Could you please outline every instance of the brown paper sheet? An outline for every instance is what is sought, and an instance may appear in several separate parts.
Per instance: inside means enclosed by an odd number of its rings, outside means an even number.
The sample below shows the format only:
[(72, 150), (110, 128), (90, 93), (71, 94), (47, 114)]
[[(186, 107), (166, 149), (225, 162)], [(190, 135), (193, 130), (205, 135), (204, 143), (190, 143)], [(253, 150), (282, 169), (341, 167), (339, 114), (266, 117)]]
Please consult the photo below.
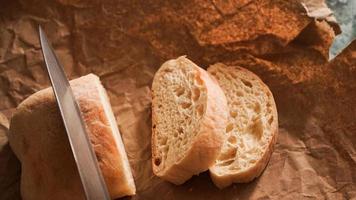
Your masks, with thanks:
[[(337, 199), (356, 199), (356, 42), (352, 43), (342, 54), (330, 63), (327, 62), (328, 50), (336, 31), (323, 17), (316, 20), (308, 16), (302, 4), (294, 0), (231, 0), (227, 1), (219, 0), (205, 1), (201, 0), (165, 1), (115, 1), (63, 0), (49, 1), (2, 0), (0, 12), (0, 182), (0, 199), (19, 199), (20, 165), (8, 145), (6, 136), (9, 119), (14, 108), (29, 95), (49, 85), (37, 37), (37, 25), (41, 23), (65, 67), (66, 74), (73, 78), (92, 72), (99, 75), (108, 92), (126, 148), (137, 186), (137, 195), (131, 199)], [(261, 177), (248, 184), (236, 184), (223, 190), (217, 189), (210, 180), (208, 173), (202, 173), (179, 187), (161, 180), (152, 174), (150, 144), (151, 131), (150, 104), (150, 85), (155, 72), (164, 61), (184, 54), (203, 68), (217, 62), (245, 67), (258, 74), (272, 90), (277, 104), (279, 116), (279, 138), (270, 162)]]

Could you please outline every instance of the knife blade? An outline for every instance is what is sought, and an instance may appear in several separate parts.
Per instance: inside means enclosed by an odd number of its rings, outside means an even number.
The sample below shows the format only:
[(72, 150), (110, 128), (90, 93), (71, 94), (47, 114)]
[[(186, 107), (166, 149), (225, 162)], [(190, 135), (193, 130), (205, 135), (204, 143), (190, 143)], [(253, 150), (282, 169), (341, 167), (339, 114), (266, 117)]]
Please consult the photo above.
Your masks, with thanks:
[(90, 200), (108, 200), (110, 197), (98, 164), (98, 162), (86, 130), (85, 124), (80, 112), (79, 107), (75, 99), (68, 80), (60, 63), (55, 53), (50, 45), (46, 36), (41, 27), (39, 27), (40, 42), (47, 70), (62, 118), (69, 140), (70, 144), (79, 173), (84, 191), (87, 199)]

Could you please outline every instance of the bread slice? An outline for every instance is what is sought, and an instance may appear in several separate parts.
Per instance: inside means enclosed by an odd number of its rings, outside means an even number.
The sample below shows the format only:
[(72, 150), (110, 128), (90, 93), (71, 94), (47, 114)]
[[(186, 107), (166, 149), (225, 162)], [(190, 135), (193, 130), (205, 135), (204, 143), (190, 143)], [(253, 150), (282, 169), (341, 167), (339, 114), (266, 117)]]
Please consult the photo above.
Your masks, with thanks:
[[(53, 93), (52, 88), (47, 88), (32, 95), (22, 102), (18, 107), (11, 120), (9, 139), (11, 147), (21, 162), (22, 166), (21, 185), (21, 192), (23, 199), (34, 199), (38, 200), (45, 199), (85, 199), (80, 179), (71, 150), (66, 132), (65, 131)], [(135, 185), (126, 153), (106, 92), (97, 76), (90, 74), (71, 81), (70, 82), (74, 95), (79, 104), (82, 115), (85, 121), (89, 136), (94, 148), (103, 175), (110, 194), (113, 199), (124, 196), (135, 194)]]
[(237, 67), (226, 66), (222, 64), (216, 64), (208, 68), (208, 72), (217, 79), (226, 96), (230, 113), (227, 125), (224, 131), (225, 137), (225, 141), (221, 151), (214, 165), (210, 169), (211, 178), (217, 187), (223, 188), (233, 183), (244, 182), (248, 182), (260, 175), (267, 164), (272, 153), (275, 142), (276, 143), (278, 131), (278, 124), (277, 111), (273, 96), (268, 87), (253, 73), (243, 68)]
[(158, 176), (175, 184), (181, 184), (194, 175), (207, 170), (215, 162), (223, 142), (223, 130), (226, 126), (227, 114), (227, 105), (225, 97), (221, 89), (216, 82), (209, 76), (207, 72), (196, 65), (185, 57), (180, 57), (174, 60), (170, 60), (164, 63), (155, 75), (152, 86), (152, 158), (153, 172)]

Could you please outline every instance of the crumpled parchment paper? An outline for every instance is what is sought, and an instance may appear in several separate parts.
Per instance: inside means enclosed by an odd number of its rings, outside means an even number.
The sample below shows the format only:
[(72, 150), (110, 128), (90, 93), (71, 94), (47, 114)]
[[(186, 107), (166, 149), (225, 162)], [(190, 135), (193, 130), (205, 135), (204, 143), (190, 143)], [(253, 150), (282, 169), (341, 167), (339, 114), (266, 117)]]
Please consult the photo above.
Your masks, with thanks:
[[(338, 30), (334, 24), (323, 17), (312, 17), (298, 0), (226, 0), (141, 1), (57, 0), (53, 1), (37, 0), (2, 0), (0, 15), (0, 199), (20, 199), (19, 185), (21, 167), (7, 143), (8, 123), (14, 108), (29, 95), (49, 85), (39, 44), (37, 31), (38, 23), (44, 28), (70, 79), (92, 72), (99, 75), (108, 93), (126, 148), (137, 186), (137, 194), (130, 199), (348, 199), (356, 198), (356, 44), (355, 41), (329, 64), (328, 60), (328, 50)], [(279, 138), (270, 162), (261, 177), (248, 184), (235, 184), (223, 190), (217, 189), (210, 180), (208, 173), (202, 173), (179, 187), (164, 181), (152, 175), (150, 144), (151, 134), (150, 85), (155, 72), (165, 60), (180, 56), (185, 55), (204, 68), (216, 62), (245, 67), (259, 75), (271, 89), (275, 98), (279, 115)]]

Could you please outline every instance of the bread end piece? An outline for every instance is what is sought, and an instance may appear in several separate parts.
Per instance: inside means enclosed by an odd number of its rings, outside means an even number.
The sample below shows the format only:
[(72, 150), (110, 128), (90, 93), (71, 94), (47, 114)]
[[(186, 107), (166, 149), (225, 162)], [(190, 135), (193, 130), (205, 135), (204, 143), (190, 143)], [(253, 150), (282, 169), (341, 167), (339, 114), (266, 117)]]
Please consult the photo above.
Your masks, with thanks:
[[(193, 176), (207, 170), (214, 162), (220, 151), (222, 145), (223, 139), (222, 131), (225, 126), (227, 118), (227, 104), (226, 99), (221, 89), (216, 82), (211, 78), (207, 72), (196, 65), (185, 57), (179, 57), (179, 58), (165, 62), (156, 74), (153, 82), (152, 89), (153, 100), (152, 105), (152, 164), (154, 174), (162, 178), (175, 184), (182, 184)], [(165, 110), (170, 110), (170, 113), (165, 115)], [(172, 127), (166, 127), (167, 124)]]
[[(26, 99), (18, 106), (11, 120), (9, 139), (12, 148), (22, 164), (21, 187), (21, 194), (24, 199), (84, 199), (84, 192), (82, 188), (80, 179), (71, 150), (55, 98), (51, 87), (37, 92)], [(88, 133), (93, 146), (103, 175), (111, 197), (114, 198), (135, 194), (135, 186), (128, 161), (118, 128), (105, 90), (101, 84), (99, 79), (96, 75), (90, 74), (70, 81), (71, 86), (75, 97), (78, 103), (87, 128)]]

